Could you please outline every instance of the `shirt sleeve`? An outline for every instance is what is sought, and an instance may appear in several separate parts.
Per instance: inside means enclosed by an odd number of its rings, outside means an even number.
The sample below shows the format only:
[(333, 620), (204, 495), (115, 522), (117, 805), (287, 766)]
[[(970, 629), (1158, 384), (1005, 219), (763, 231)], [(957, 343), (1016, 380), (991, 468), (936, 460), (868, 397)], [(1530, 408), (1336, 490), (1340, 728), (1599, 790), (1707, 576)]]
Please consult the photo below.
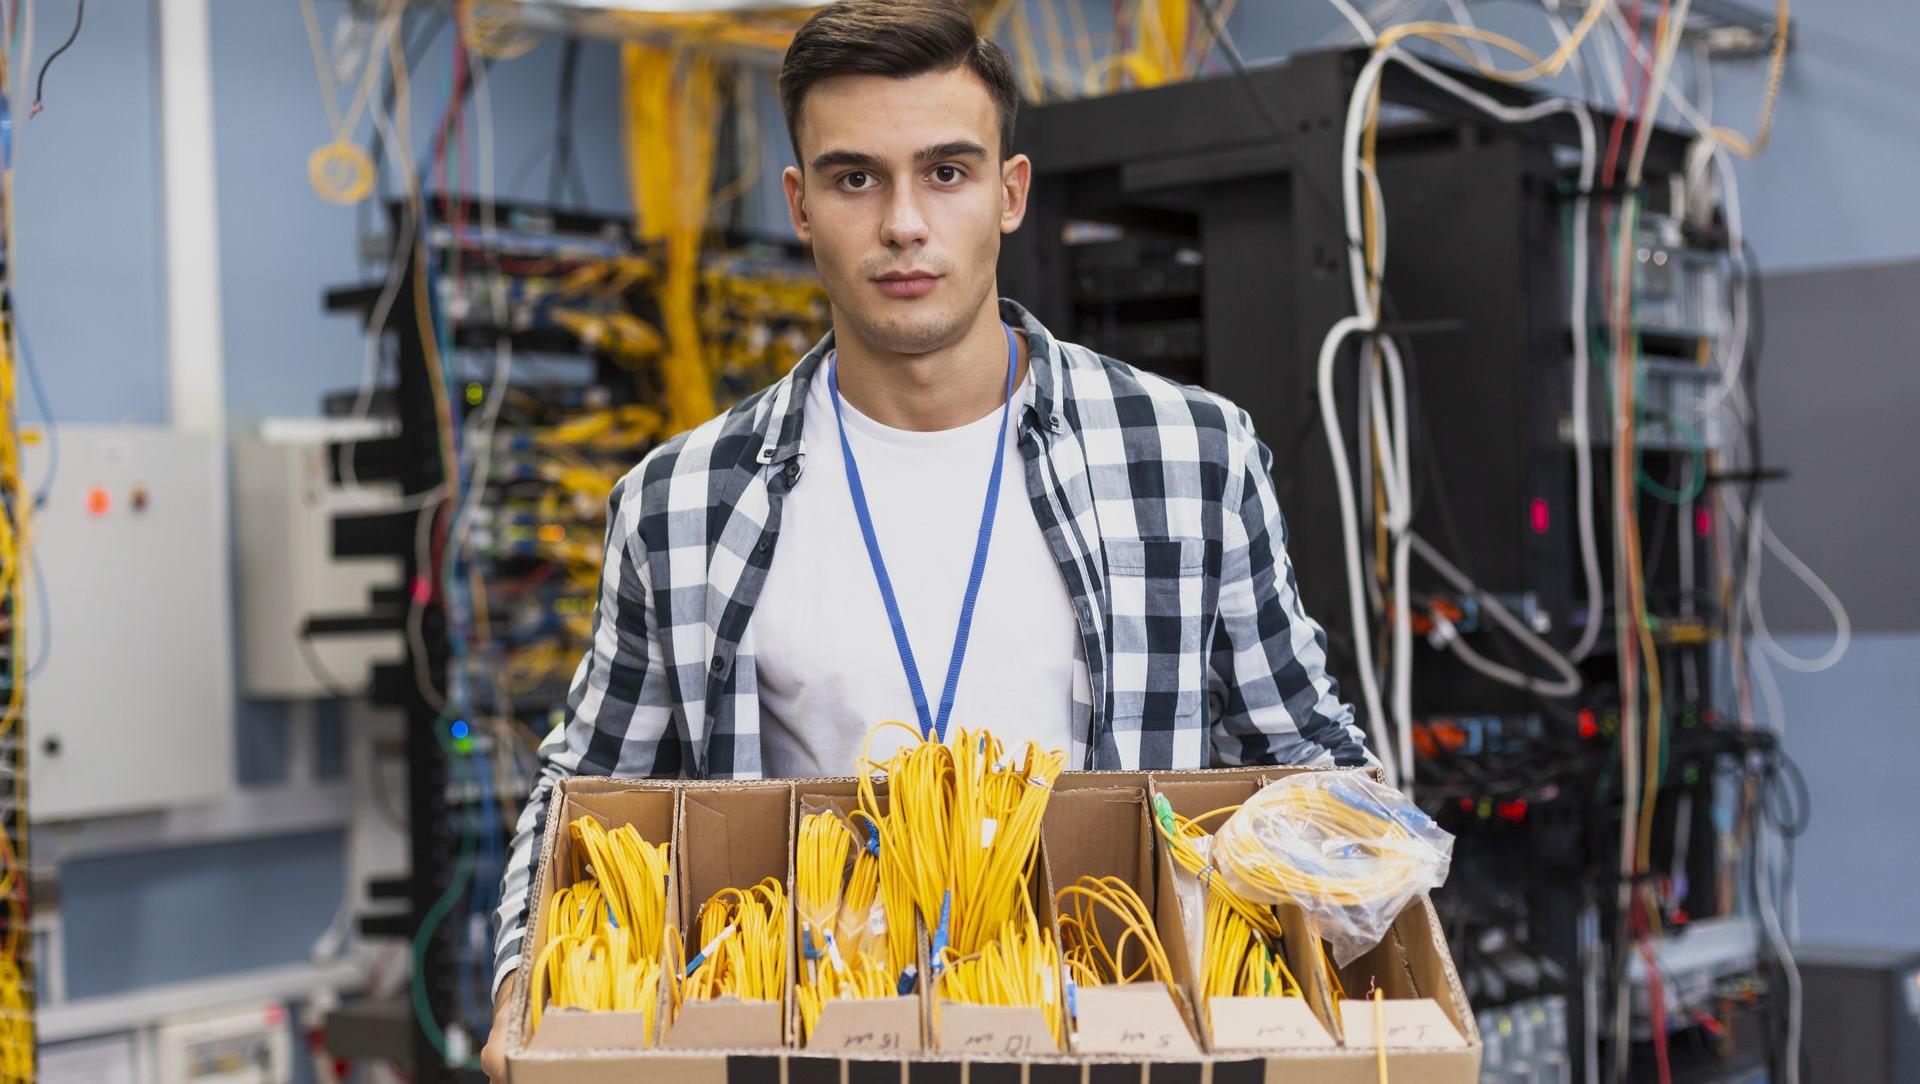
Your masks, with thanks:
[(497, 931), (493, 995), (521, 963), (536, 846), (544, 833), (552, 792), (559, 781), (573, 775), (678, 776), (684, 759), (658, 640), (646, 554), (635, 522), (640, 513), (641, 468), (634, 470), (615, 487), (609, 499), (609, 526), (590, 646), (576, 670), (569, 690), (567, 715), (543, 740), (536, 755), (540, 774), (518, 819), (503, 878), (502, 901), (496, 913)]
[(1216, 704), (1211, 735), (1216, 760), (1229, 765), (1269, 763), (1362, 766), (1377, 763), (1368, 751), (1351, 706), (1341, 700), (1334, 678), (1327, 672), (1326, 633), (1304, 612), (1285, 542), (1285, 527), (1271, 475), (1272, 453), (1255, 435), (1247, 413), (1233, 409), (1238, 418), (1228, 446), (1235, 476), (1227, 484), (1218, 615), (1209, 663), (1210, 688)]

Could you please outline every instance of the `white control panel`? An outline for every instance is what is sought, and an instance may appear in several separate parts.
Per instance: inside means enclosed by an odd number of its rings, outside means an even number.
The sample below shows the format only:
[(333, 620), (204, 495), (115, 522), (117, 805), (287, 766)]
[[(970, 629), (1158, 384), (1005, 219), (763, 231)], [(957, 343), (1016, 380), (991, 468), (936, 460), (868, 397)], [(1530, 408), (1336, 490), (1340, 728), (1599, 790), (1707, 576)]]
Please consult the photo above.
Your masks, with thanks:
[[(234, 705), (227, 523), (219, 447), (208, 437), (149, 426), (69, 425), (57, 427), (57, 465), (45, 503), (34, 515), (32, 552), (37, 567), (27, 599), (29, 814), (38, 821), (153, 810), (214, 800), (232, 788)], [(30, 491), (41, 488), (54, 450), (46, 430), (25, 434), (24, 478)]]

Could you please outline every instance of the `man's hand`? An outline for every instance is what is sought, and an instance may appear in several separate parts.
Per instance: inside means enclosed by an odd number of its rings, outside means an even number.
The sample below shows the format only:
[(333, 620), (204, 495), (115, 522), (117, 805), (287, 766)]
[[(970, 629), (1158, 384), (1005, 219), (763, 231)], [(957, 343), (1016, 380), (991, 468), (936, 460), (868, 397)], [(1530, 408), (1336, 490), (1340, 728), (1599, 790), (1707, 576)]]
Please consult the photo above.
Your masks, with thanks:
[(482, 1067), (491, 1084), (507, 1084), (506, 1044), (509, 1011), (516, 975), (510, 975), (501, 985), (495, 1002), (493, 1022), (488, 1039), (481, 1053)]

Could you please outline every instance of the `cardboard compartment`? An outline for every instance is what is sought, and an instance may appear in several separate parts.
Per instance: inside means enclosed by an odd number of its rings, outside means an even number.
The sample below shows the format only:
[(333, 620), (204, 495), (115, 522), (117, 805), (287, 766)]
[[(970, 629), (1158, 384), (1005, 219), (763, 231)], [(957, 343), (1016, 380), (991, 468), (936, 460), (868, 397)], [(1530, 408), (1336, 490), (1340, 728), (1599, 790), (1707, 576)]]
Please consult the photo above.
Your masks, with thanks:
[[(928, 1033), (934, 1049), (951, 1054), (985, 1058), (1015, 1058), (1059, 1054), (1064, 1049), (1047, 1022), (1043, 1009), (1032, 1006), (981, 1005), (949, 1001), (940, 995), (938, 976), (932, 971), (928, 929), (921, 924), (921, 974), (933, 977), (922, 985), (926, 991), (928, 1011)], [(1045, 885), (1045, 825), (1061, 795), (1054, 793), (1043, 817), (1041, 838), (1036, 841), (1035, 875), (1029, 881), (1030, 897), (1038, 924), (1044, 931), (1055, 927), (1051, 896)], [(1052, 988), (1064, 1000), (1065, 994), (1064, 974), (1055, 973)]]
[[(575, 864), (575, 844), (567, 827), (581, 816), (593, 816), (610, 830), (630, 823), (651, 844), (675, 839), (676, 791), (662, 787), (640, 788), (572, 787), (559, 790), (551, 804), (536, 876), (530, 927), (523, 949), (527, 964), (517, 975), (515, 1019), (527, 1051), (548, 1056), (586, 1050), (636, 1050), (654, 1045), (659, 1035), (647, 1033), (644, 1014), (637, 1012), (594, 1012), (545, 1006), (539, 1029), (531, 1034), (530, 967), (550, 938), (546, 917), (552, 897), (571, 882), (564, 876)], [(656, 1022), (664, 1016), (667, 985), (663, 982)], [(674, 886), (669, 883), (669, 914)]]
[[(1302, 986), (1302, 997), (1205, 997), (1199, 986), (1201, 963), (1185, 933), (1186, 923), (1203, 930), (1204, 914), (1186, 914), (1189, 904), (1181, 899), (1177, 884), (1184, 875), (1156, 833), (1156, 873), (1170, 931), (1162, 936), (1179, 942), (1193, 977), (1191, 988), (1203, 1043), (1212, 1051), (1327, 1050), (1337, 1047), (1334, 1000), (1327, 980), (1326, 961), (1297, 907), (1281, 905), (1282, 953), (1289, 970)], [(1256, 772), (1171, 772), (1151, 774), (1150, 796), (1164, 797), (1178, 815), (1189, 818), (1245, 802), (1277, 771), (1265, 767)], [(1216, 831), (1222, 818), (1216, 818), (1205, 826)]]
[(770, 876), (784, 884), (788, 904), (785, 916), (787, 964), (785, 989), (779, 1000), (745, 1001), (734, 998), (684, 1001), (666, 1029), (662, 1045), (669, 1048), (731, 1049), (785, 1046), (791, 1007), (795, 936), (792, 908), (794, 831), (792, 787), (784, 782), (686, 784), (682, 790), (675, 850), (676, 889), (671, 902), (670, 921), (678, 925), (688, 959), (700, 950), (696, 923), (699, 907), (715, 893), (726, 888), (747, 889)]
[[(1200, 1049), (1189, 1008), (1194, 973), (1176, 902), (1160, 889), (1156, 868), (1154, 831), (1149, 819), (1146, 789), (1137, 782), (1125, 786), (1069, 790), (1055, 795), (1043, 823), (1043, 852), (1047, 896), (1055, 904), (1055, 930), (1060, 931), (1058, 893), (1083, 877), (1116, 877), (1134, 890), (1151, 913), (1172, 972), (1172, 984), (1144, 981), (1122, 985), (1078, 985), (1075, 1002), (1078, 1017), (1072, 1041), (1075, 1053), (1172, 1057), (1197, 1055)], [(1119, 944), (1122, 926), (1109, 911), (1094, 909), (1106, 945)], [(1129, 962), (1142, 959), (1137, 948), (1129, 950)]]
[[(1411, 1079), (1470, 1082), (1476, 1077), (1457, 1073), (1461, 1053), (1471, 1051), (1477, 1067), (1480, 1043), (1475, 1021), (1450, 957), (1436, 913), (1427, 897), (1421, 896), (1404, 910), (1381, 943), (1339, 971), (1347, 997), (1339, 1003), (1342, 1042), (1348, 1049), (1376, 1051), (1384, 1028), (1389, 1073)], [(1368, 996), (1377, 987), (1385, 996), (1377, 1003)]]
[[(804, 1049), (823, 1052), (904, 1053), (920, 1051), (926, 1047), (924, 984), (916, 983), (913, 994), (888, 998), (849, 998), (827, 1001), (811, 1034), (802, 1040), (797, 1000), (788, 1031)], [(801, 816), (819, 809), (830, 810), (845, 818), (859, 808), (856, 784), (849, 781), (805, 781), (795, 786), (793, 820), (797, 842)], [(917, 974), (926, 974), (924, 953), (916, 964)], [(884, 810), (885, 790), (883, 783), (878, 789)], [(796, 987), (804, 973), (798, 970), (793, 973)], [(807, 966), (803, 956), (795, 957), (799, 968)], [(864, 838), (856, 828), (857, 845), (864, 845)], [(799, 933), (796, 925), (795, 942), (798, 953)]]
[[(596, 1021), (619, 1014), (548, 1014), (538, 1036), (529, 1035), (527, 969), (512, 979), (515, 1001), (506, 1036), (511, 1084), (604, 1084), (641, 1079), (687, 1084), (719, 1084), (750, 1079), (813, 1084), (983, 1083), (990, 1075), (1000, 1084), (1117, 1080), (1165, 1084), (1231, 1077), (1239, 1084), (1359, 1084), (1379, 1080), (1374, 1004), (1362, 1001), (1341, 1027), (1339, 1013), (1310, 967), (1291, 961), (1313, 1001), (1325, 1001), (1327, 1030), (1344, 1046), (1265, 1045), (1171, 1058), (1152, 1052), (1072, 1057), (1060, 1055), (1039, 1011), (945, 1004), (941, 1052), (869, 1050), (851, 1041), (841, 1051), (781, 1049), (792, 1015), (791, 996), (754, 1022), (763, 1048), (742, 1051), (734, 1022), (710, 1019), (680, 1038), (723, 1049), (638, 1049), (632, 1029), (607, 1031)], [(664, 830), (675, 844), (675, 882), (669, 894), (670, 921), (678, 922), (723, 883), (750, 884), (771, 872), (790, 883), (797, 789), (854, 795), (850, 780), (757, 784), (713, 784), (634, 780), (568, 779), (558, 785), (533, 872), (529, 961), (543, 944), (539, 918), (552, 891), (556, 861), (570, 858), (563, 843), (566, 818), (588, 812), (611, 824), (632, 822), (652, 840)], [(1482, 1046), (1430, 904), (1421, 898), (1401, 916), (1387, 940), (1341, 973), (1356, 1001), (1377, 984), (1389, 997), (1379, 1008), (1390, 1079), (1476, 1084)], [(1055, 797), (1078, 791), (1126, 788), (1163, 791), (1188, 815), (1243, 799), (1258, 782), (1245, 768), (1219, 772), (1099, 773), (1101, 786), (1062, 785)], [(1173, 898), (1162, 848), (1155, 846), (1156, 908)], [(1062, 805), (1049, 810), (1039, 861), (1051, 861), (1046, 834)], [(1051, 899), (1039, 899), (1042, 922), (1053, 923)], [(1133, 1011), (1123, 1002), (1102, 1014), (1122, 1019)], [(1221, 998), (1215, 1016), (1239, 1011)], [(1195, 1013), (1205, 1040), (1208, 1016)], [(724, 792), (756, 792), (741, 798), (719, 797)], [(777, 840), (772, 857), (762, 843)], [(1201, 785), (1228, 783), (1226, 792)]]

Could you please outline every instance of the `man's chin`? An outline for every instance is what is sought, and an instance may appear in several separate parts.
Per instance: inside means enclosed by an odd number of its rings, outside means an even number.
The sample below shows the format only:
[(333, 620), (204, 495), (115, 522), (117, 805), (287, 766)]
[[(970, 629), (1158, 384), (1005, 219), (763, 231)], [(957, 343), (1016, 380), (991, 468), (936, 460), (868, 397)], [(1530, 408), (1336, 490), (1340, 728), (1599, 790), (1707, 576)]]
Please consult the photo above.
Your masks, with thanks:
[(927, 353), (952, 343), (963, 334), (966, 320), (951, 312), (916, 308), (917, 301), (891, 301), (865, 314), (863, 335), (873, 346), (891, 353), (912, 355)]

